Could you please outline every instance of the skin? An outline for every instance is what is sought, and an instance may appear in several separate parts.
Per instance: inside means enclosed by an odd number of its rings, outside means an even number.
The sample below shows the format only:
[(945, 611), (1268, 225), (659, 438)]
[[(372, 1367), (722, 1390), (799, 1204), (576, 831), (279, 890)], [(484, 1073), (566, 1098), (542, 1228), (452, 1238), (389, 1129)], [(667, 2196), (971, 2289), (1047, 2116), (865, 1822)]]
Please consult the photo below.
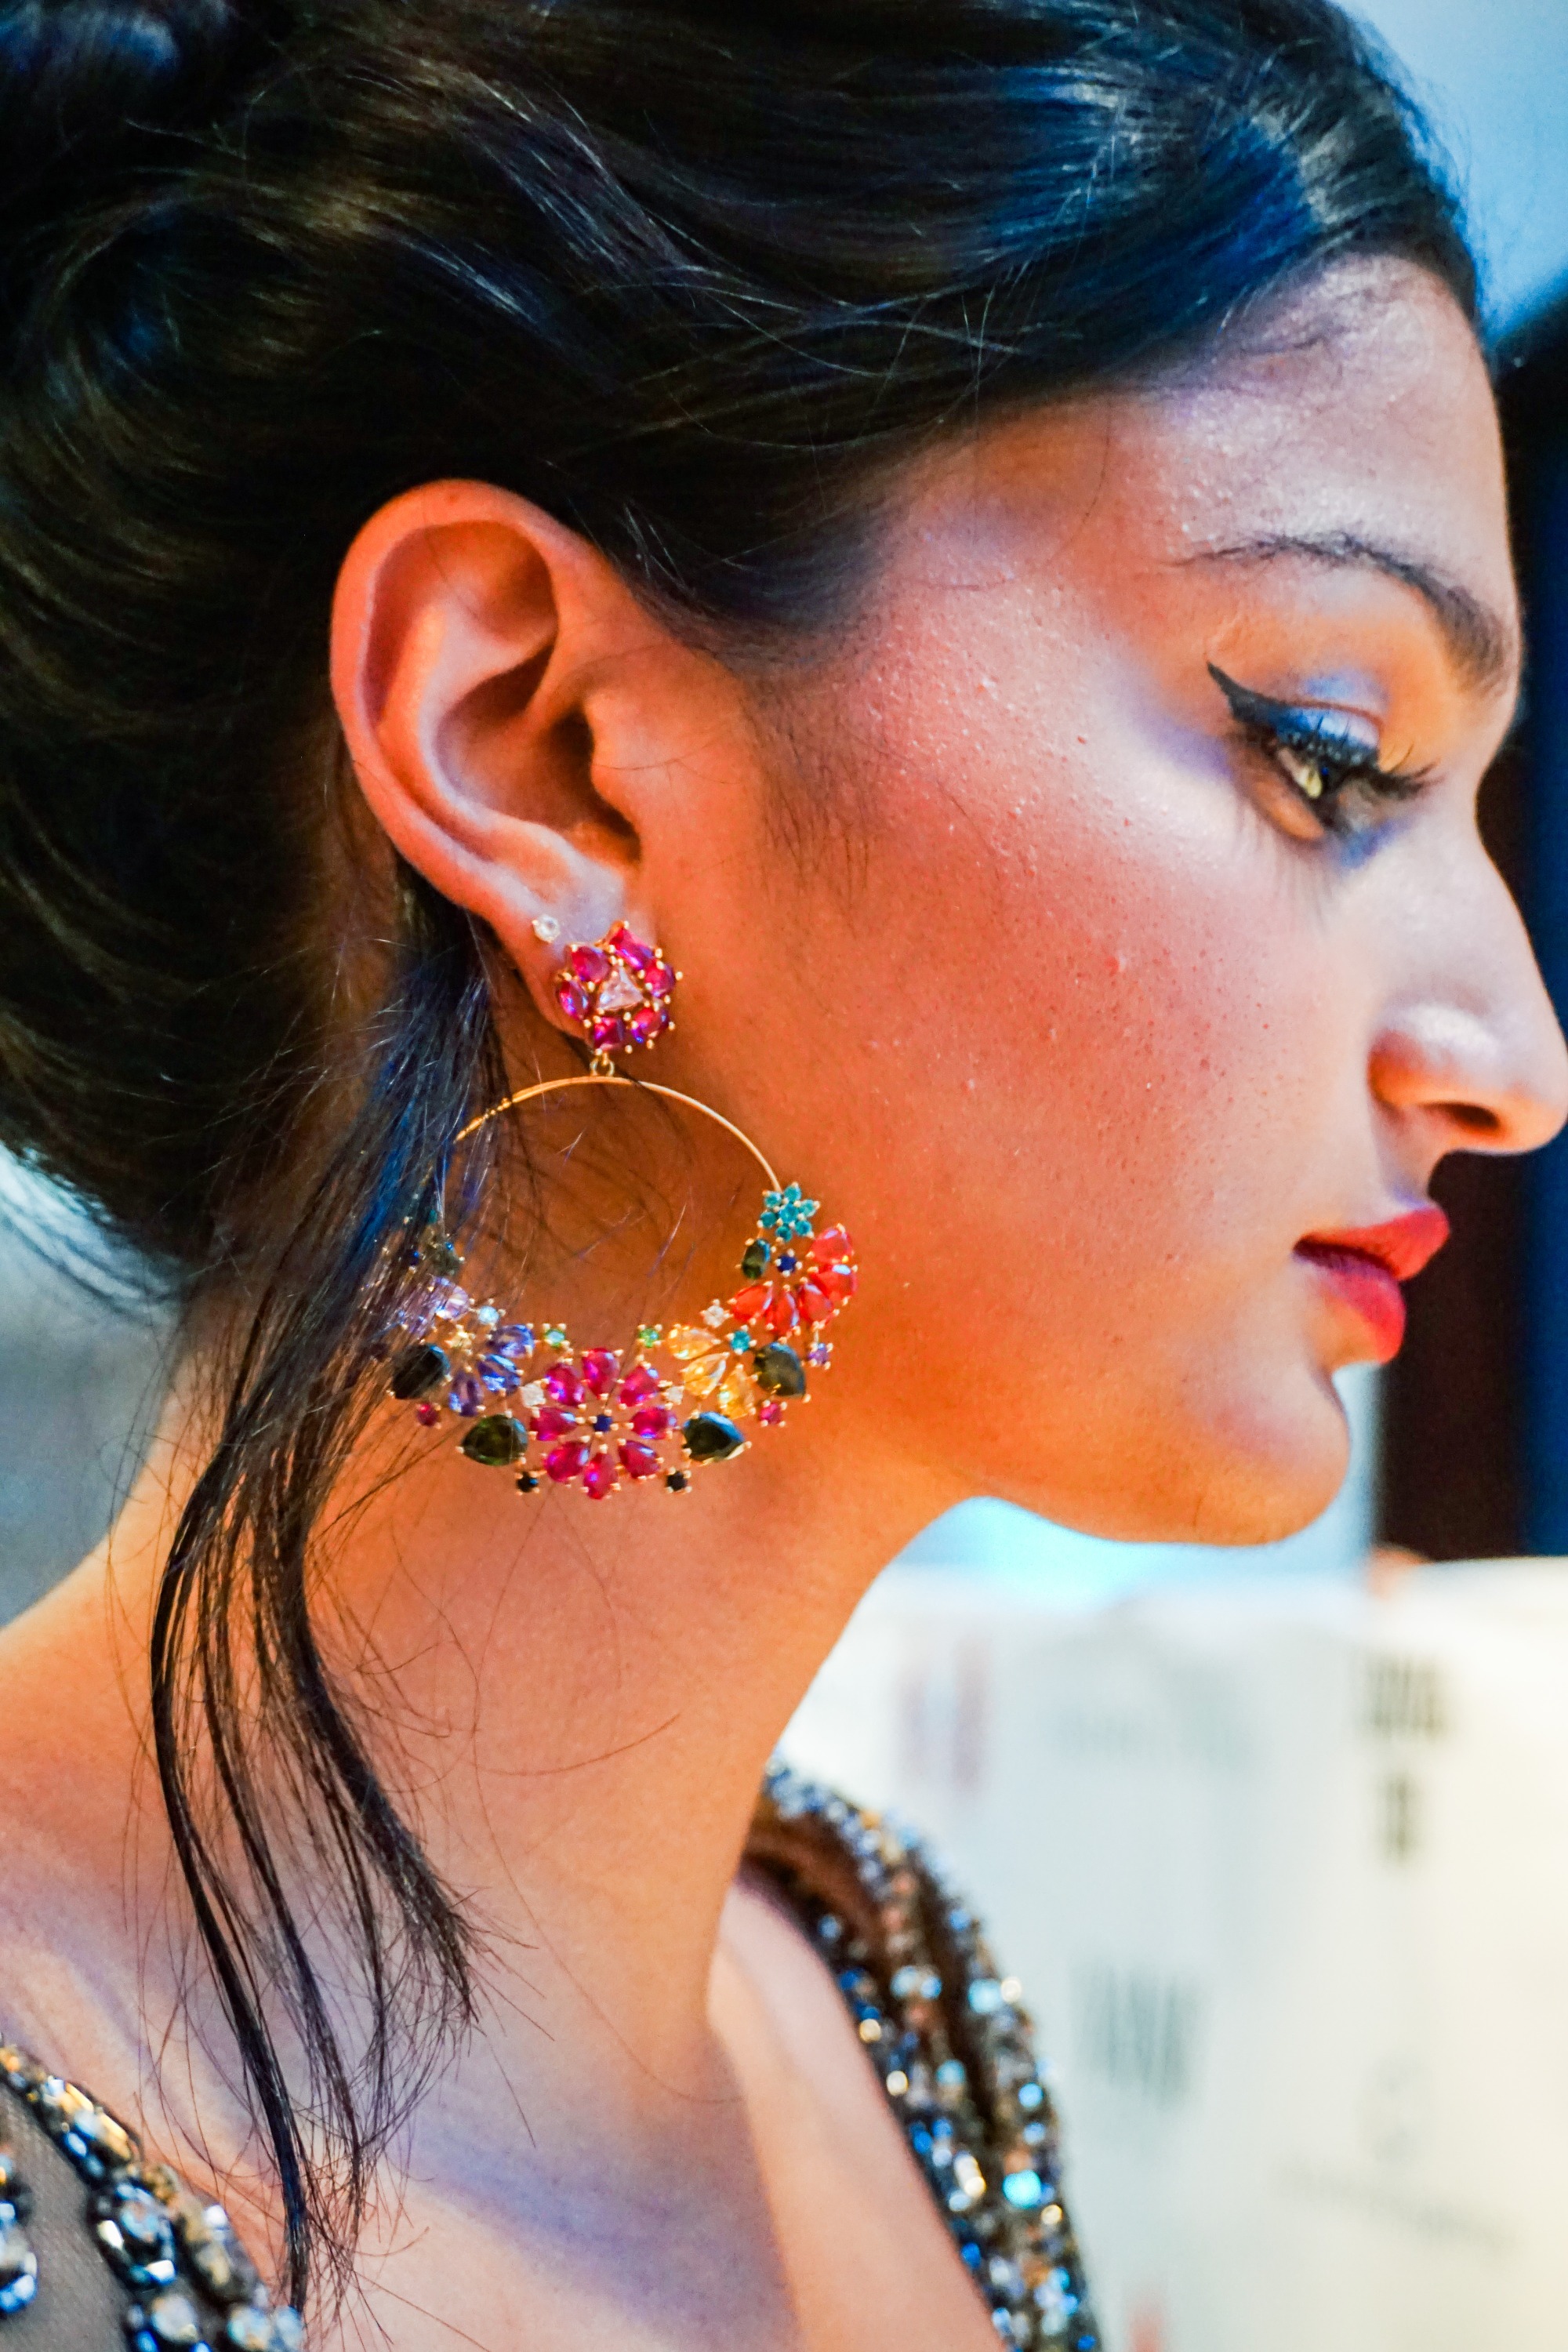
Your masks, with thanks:
[[(684, 971), (679, 1024), (654, 1073), (734, 1118), (856, 1234), (865, 1281), (811, 1409), (676, 1507), (658, 1493), (530, 1505), (390, 1414), (334, 1545), (323, 1614), (345, 1657), (375, 1662), (391, 1754), (439, 1869), (475, 1895), (491, 1950), (483, 2027), (420, 2113), (366, 2247), (363, 2285), (325, 2342), (752, 2352), (979, 2352), (994, 2341), (816, 1961), (736, 1867), (764, 1759), (866, 1584), (903, 1538), (964, 1493), (992, 1492), (1105, 1534), (1251, 1542), (1301, 1525), (1335, 1490), (1346, 1452), (1331, 1373), (1376, 1349), (1369, 1326), (1297, 1245), (1417, 1206), (1443, 1154), (1543, 1143), (1568, 1108), (1568, 1062), (1517, 916), (1479, 840), (1475, 795), (1512, 711), (1519, 656), (1498, 439), (1483, 365), (1449, 298), (1414, 268), (1367, 263), (1297, 295), (1204, 363), (1154, 385), (989, 425), (886, 485), (869, 582), (851, 620), (795, 663), (752, 675), (681, 640), (572, 533), (489, 485), (435, 484), (375, 516), (346, 558), (334, 623), (332, 684), (366, 805), (402, 854), (495, 932), (503, 1025), (518, 1079), (575, 1066), (554, 1027), (542, 914), (589, 940), (623, 916)], [(0, 1642), (8, 1868), (0, 1900), (0, 1982), (25, 1990), (13, 2022), (275, 2234), (272, 2197), (199, 2038), (182, 2024), (162, 1902), (168, 1859), (137, 1757), (137, 1657), (168, 1517), (200, 1449), (181, 1408), (111, 1543)], [(1209, 664), (1257, 692), (1331, 711), (1426, 782), (1347, 844), (1233, 717)], [(604, 1158), (689, 1210), (670, 1264), (689, 1312), (721, 1281), (756, 1203), (752, 1174), (722, 1141), (629, 1127), (605, 1103)], [(673, 1215), (652, 1207), (597, 1239), (616, 1187), (572, 1161), (531, 1281), (583, 1330), (635, 1293)], [(1435, 607), (1412, 566), (1458, 591)]]

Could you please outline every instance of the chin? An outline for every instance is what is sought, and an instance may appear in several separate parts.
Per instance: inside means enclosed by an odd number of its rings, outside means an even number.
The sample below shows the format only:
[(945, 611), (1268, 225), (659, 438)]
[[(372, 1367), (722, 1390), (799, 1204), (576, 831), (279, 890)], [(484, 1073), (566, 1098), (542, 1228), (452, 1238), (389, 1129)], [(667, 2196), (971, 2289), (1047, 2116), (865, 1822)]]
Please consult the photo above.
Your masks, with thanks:
[(1146, 1413), (1131, 1418), (1137, 1434), (1117, 1448), (1120, 1459), (1142, 1465), (1143, 1477), (1092, 1491), (1031, 1480), (1028, 1491), (1009, 1492), (1003, 1482), (986, 1488), (1064, 1526), (1111, 1540), (1238, 1548), (1268, 1544), (1297, 1533), (1321, 1515), (1340, 1492), (1350, 1461), (1350, 1432), (1343, 1406), (1328, 1372), (1300, 1365), (1283, 1374), (1259, 1375), (1245, 1394), (1228, 1393), (1177, 1422)]
[(1267, 1396), (1266, 1405), (1250, 1398), (1238, 1422), (1227, 1414), (1215, 1435), (1211, 1473), (1203, 1488), (1200, 1510), (1181, 1540), (1228, 1547), (1256, 1546), (1284, 1539), (1310, 1525), (1333, 1502), (1343, 1483), (1350, 1462), (1350, 1432), (1344, 1406), (1327, 1370), (1306, 1369)]

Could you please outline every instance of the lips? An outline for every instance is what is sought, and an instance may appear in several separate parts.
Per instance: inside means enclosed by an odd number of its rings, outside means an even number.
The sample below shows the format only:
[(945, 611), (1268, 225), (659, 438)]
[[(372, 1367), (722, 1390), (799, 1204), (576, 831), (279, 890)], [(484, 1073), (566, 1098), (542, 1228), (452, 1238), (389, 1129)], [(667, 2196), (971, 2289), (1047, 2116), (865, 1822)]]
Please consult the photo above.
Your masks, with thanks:
[(1429, 1205), (1379, 1224), (1309, 1235), (1297, 1244), (1295, 1255), (1309, 1263), (1338, 1302), (1364, 1325), (1373, 1342), (1373, 1360), (1390, 1361), (1402, 1345), (1405, 1326), (1405, 1307), (1399, 1286), (1420, 1272), (1448, 1239), (1449, 1223), (1441, 1209)]

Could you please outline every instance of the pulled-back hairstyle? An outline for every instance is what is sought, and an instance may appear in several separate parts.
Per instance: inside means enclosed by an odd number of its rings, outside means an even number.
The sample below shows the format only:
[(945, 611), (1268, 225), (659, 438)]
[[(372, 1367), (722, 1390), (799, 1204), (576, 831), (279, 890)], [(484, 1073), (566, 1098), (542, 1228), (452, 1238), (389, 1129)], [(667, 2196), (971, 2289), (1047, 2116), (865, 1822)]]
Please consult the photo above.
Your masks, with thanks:
[[(1345, 256), (1398, 255), (1431, 268), (1473, 317), (1474, 276), (1452, 204), (1405, 100), (1351, 21), (1319, 0), (0, 0), (0, 1142), (79, 1197), (197, 1307), (244, 1302), (216, 1448), (180, 1526), (160, 1587), (151, 1669), (157, 1766), (195, 1918), (281, 2179), (297, 2296), (315, 2244), (346, 2258), (378, 2154), (474, 2000), (470, 1928), (383, 1782), (352, 1700), (327, 1666), (308, 1607), (314, 1528), (373, 1402), (405, 1223), (424, 1219), (460, 1129), (499, 1085), (484, 930), (352, 831), (353, 795), (327, 689), (326, 641), (334, 576), (357, 530), (385, 499), (436, 477), (484, 478), (540, 503), (602, 550), (642, 593), (718, 644), (787, 643), (852, 591), (866, 482), (902, 453), (1002, 408), (1117, 381), (1198, 347), (1258, 296)], [(338, 1902), (332, 1969), (314, 1956), (288, 1895), (302, 1855)]]

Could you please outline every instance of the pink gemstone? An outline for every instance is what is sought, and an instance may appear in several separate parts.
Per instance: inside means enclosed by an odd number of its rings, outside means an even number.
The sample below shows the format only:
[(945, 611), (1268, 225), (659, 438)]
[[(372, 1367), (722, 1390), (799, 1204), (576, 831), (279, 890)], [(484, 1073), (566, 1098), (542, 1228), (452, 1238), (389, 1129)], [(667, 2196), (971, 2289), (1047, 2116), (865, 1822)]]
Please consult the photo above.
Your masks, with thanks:
[(567, 1018), (579, 1023), (585, 1021), (589, 1009), (588, 1000), (582, 988), (569, 977), (563, 975), (556, 982), (554, 992), (558, 1005)]
[(567, 1362), (557, 1362), (546, 1376), (542, 1385), (554, 1404), (574, 1408), (582, 1405), (584, 1394), (584, 1381), (576, 1370)]
[(605, 1397), (615, 1382), (619, 1371), (618, 1359), (613, 1352), (601, 1349), (584, 1350), (580, 1360), (582, 1372), (589, 1388), (596, 1397)]
[(613, 1491), (616, 1484), (616, 1466), (608, 1454), (602, 1451), (594, 1455), (583, 1473), (584, 1484), (592, 1499), (603, 1499)]
[(589, 1024), (589, 1037), (595, 1049), (602, 1052), (613, 1052), (624, 1046), (626, 1042), (625, 1024), (619, 1017), (615, 1015), (596, 1016)]
[(628, 1476), (635, 1480), (647, 1478), (657, 1475), (661, 1467), (660, 1458), (653, 1446), (634, 1438), (623, 1442), (618, 1448), (620, 1461)]
[(644, 975), (644, 984), (649, 995), (659, 998), (667, 997), (672, 993), (676, 984), (676, 973), (668, 963), (658, 961)]
[(655, 1041), (669, 1024), (667, 1013), (661, 1007), (649, 1004), (641, 1007), (630, 1014), (626, 1023), (627, 1034), (634, 1045), (646, 1045)]
[(588, 1460), (590, 1449), (585, 1441), (574, 1440), (553, 1447), (544, 1457), (544, 1467), (549, 1479), (557, 1484), (569, 1483), (583, 1472)]
[(812, 1325), (822, 1325), (831, 1320), (836, 1310), (834, 1301), (827, 1292), (814, 1281), (805, 1281), (797, 1286), (796, 1297), (802, 1318)]
[(627, 1406), (637, 1406), (658, 1392), (659, 1382), (657, 1375), (646, 1362), (632, 1366), (622, 1382), (619, 1392), (621, 1402)]
[(661, 1406), (644, 1406), (634, 1413), (632, 1426), (635, 1433), (641, 1438), (657, 1439), (668, 1436), (673, 1424), (673, 1416), (668, 1410)]
[(595, 987), (606, 978), (611, 968), (609, 959), (600, 947), (578, 943), (570, 949), (568, 958), (570, 968), (576, 977), (590, 987)]
[(784, 1407), (778, 1400), (769, 1399), (762, 1402), (757, 1409), (757, 1419), (764, 1425), (772, 1426), (780, 1423), (784, 1420)]
[(658, 960), (657, 949), (637, 938), (622, 923), (618, 923), (609, 935), (608, 944), (614, 948), (630, 969), (639, 973), (647, 972)]
[(430, 1402), (426, 1401), (417, 1404), (415, 1409), (415, 1417), (423, 1426), (429, 1427), (434, 1426), (439, 1422), (439, 1409)]
[(536, 1436), (542, 1440), (557, 1439), (564, 1436), (575, 1427), (577, 1416), (574, 1412), (556, 1407), (543, 1407), (532, 1416), (531, 1425)]

